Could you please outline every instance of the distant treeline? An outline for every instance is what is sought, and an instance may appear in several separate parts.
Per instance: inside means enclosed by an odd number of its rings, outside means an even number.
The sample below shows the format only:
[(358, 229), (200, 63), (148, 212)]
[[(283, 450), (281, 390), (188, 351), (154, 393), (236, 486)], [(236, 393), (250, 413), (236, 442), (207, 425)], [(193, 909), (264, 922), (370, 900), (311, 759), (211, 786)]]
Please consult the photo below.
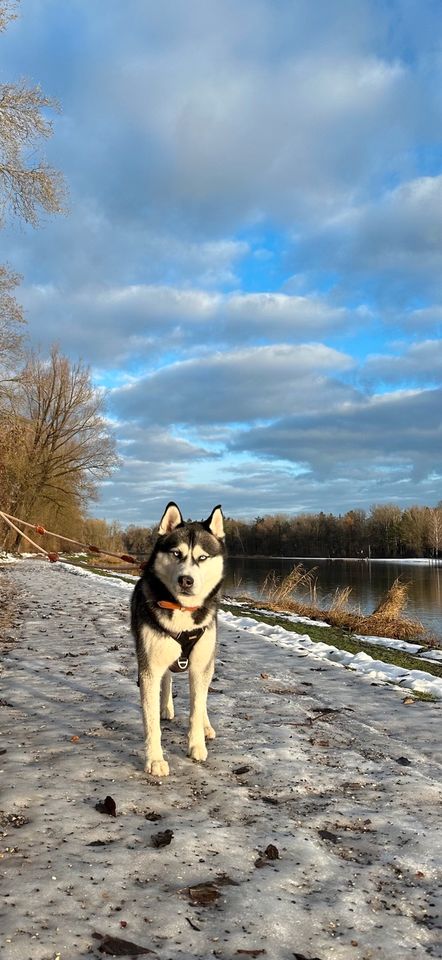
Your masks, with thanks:
[(295, 516), (273, 515), (258, 517), (249, 522), (228, 520), (227, 525), (230, 552), (234, 554), (306, 557), (314, 556), (335, 558), (356, 557), (402, 558), (424, 556), (437, 558), (442, 555), (442, 502), (435, 507), (414, 506), (404, 509), (392, 504), (376, 505), (368, 512), (361, 510), (351, 510), (339, 516), (322, 512), (315, 514), (300, 514)]
[[(227, 545), (230, 555), (265, 555), (303, 557), (316, 556), (335, 558), (344, 557), (370, 557), (402, 558), (424, 556), (436, 558), (442, 556), (442, 502), (435, 507), (412, 506), (406, 509), (390, 504), (373, 506), (369, 511), (353, 510), (338, 516), (321, 512), (317, 514), (300, 514), (296, 516), (278, 515), (259, 516), (249, 521), (226, 518)], [(114, 524), (110, 525), (100, 520), (90, 520), (85, 523), (87, 537), (99, 546), (118, 548), (132, 554), (145, 555), (149, 553), (156, 534), (156, 527), (129, 526), (125, 531)]]

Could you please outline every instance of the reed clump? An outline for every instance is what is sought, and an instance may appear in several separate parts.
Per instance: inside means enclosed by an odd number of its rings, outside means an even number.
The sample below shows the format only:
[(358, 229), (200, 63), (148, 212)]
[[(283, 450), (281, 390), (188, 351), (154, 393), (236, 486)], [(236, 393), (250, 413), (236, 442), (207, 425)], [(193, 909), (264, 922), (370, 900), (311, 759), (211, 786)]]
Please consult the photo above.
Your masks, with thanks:
[(398, 577), (391, 586), (371, 615), (371, 617), (383, 617), (387, 619), (394, 619), (400, 617), (407, 603), (410, 584), (402, 581)]
[[(407, 641), (417, 640), (428, 646), (436, 645), (435, 639), (429, 636), (423, 624), (416, 620), (409, 619), (403, 614), (408, 598), (409, 584), (396, 579), (373, 612), (366, 615), (348, 608), (352, 588), (346, 587), (336, 590), (328, 607), (323, 609), (316, 604), (316, 589), (317, 585), (316, 570), (306, 571), (301, 564), (297, 564), (285, 578), (278, 577), (274, 572), (266, 578), (261, 591), (263, 599), (258, 602), (263, 608), (276, 611), (292, 612), (299, 616), (321, 621), (347, 632), (365, 635), (382, 636)], [(294, 593), (302, 590), (309, 593), (309, 598), (295, 597)]]
[(348, 606), (351, 593), (351, 589), (348, 585), (344, 587), (338, 588), (337, 587), (334, 593), (332, 599), (329, 609), (330, 613), (340, 616), (343, 613), (348, 613)]
[(315, 593), (316, 585), (316, 568), (307, 571), (301, 563), (294, 565), (291, 571), (283, 577), (277, 575), (275, 571), (270, 571), (261, 587), (261, 595), (270, 602), (279, 603), (283, 603), (290, 599), (293, 593), (303, 591), (308, 592), (311, 600)]
[(363, 630), (358, 631), (362, 634), (372, 634), (378, 636), (384, 636), (407, 640), (416, 637), (422, 637), (425, 633), (425, 629), (421, 622), (408, 619), (403, 613), (407, 603), (410, 584), (402, 581), (398, 578), (393, 583), (370, 616), (364, 618)]

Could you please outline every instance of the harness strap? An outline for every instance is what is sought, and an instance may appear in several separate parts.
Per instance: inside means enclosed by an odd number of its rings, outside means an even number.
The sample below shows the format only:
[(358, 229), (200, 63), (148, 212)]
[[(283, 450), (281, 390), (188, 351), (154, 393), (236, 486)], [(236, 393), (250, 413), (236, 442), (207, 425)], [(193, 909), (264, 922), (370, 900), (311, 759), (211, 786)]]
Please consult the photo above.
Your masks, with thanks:
[[(190, 654), (193, 648), (205, 631), (206, 627), (202, 627), (189, 631), (184, 631), (180, 634), (172, 638), (181, 645), (181, 654), (178, 658), (169, 668), (170, 672), (179, 673), (187, 672)], [(140, 687), (139, 675), (136, 683)]]
[(169, 669), (173, 672), (184, 672), (187, 670), (189, 661), (190, 654), (197, 641), (201, 638), (206, 628), (204, 627), (189, 631), (184, 631), (174, 639), (181, 645), (182, 653), (175, 662)]

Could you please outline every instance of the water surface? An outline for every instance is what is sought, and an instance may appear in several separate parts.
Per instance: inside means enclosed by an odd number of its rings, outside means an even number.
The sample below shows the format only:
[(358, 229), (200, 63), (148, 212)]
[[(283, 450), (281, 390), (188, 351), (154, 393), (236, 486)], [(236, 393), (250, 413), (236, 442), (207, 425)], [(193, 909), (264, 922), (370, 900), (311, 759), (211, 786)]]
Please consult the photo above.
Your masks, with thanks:
[[(408, 604), (405, 612), (407, 616), (421, 621), (428, 629), (442, 640), (442, 563), (420, 563), (397, 561), (386, 562), (374, 560), (370, 562), (345, 560), (266, 558), (240, 558), (229, 558), (225, 592), (235, 594), (248, 593), (255, 597), (260, 597), (263, 583), (268, 573), (273, 570), (280, 576), (287, 575), (295, 563), (301, 562), (307, 571), (316, 568), (317, 582), (317, 605), (324, 607), (328, 605), (335, 590), (340, 587), (351, 586), (350, 607), (363, 613), (371, 612), (397, 577), (410, 583)], [(305, 599), (309, 599), (308, 593), (298, 595)]]

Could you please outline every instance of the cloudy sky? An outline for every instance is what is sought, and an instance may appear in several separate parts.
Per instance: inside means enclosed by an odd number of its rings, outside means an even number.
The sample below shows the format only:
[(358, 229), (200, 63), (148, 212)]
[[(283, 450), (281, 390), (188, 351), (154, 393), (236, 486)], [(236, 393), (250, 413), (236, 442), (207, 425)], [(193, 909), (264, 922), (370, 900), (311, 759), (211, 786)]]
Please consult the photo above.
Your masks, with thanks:
[(70, 195), (68, 216), (49, 219), (36, 231), (14, 223), (0, 233), (0, 258), (24, 275), (20, 297), (25, 306), (31, 340), (45, 350), (57, 339), (63, 351), (90, 364), (97, 384), (105, 388), (123, 465), (103, 487), (94, 513), (126, 523), (155, 523), (168, 499), (176, 499), (186, 516), (201, 517), (220, 501), (227, 515), (249, 518), (266, 512), (343, 511), (382, 502), (434, 504), (442, 498), (442, 339), (442, 8), (439, 0), (174, 0), (22, 0), (22, 16), (1, 38), (0, 81), (26, 77), (62, 103), (52, 139), (45, 147), (48, 161), (65, 173)]

